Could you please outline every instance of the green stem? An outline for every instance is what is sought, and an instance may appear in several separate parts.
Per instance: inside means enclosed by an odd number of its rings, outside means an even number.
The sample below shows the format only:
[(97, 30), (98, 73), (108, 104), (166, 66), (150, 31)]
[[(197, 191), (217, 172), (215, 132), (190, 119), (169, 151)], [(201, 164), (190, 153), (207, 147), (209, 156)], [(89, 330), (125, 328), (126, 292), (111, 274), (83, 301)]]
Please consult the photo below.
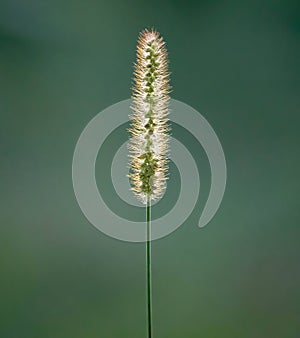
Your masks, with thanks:
[(146, 253), (147, 276), (147, 318), (148, 334), (148, 338), (152, 338), (152, 298), (151, 277), (151, 203), (149, 198), (147, 199), (146, 212), (147, 232)]

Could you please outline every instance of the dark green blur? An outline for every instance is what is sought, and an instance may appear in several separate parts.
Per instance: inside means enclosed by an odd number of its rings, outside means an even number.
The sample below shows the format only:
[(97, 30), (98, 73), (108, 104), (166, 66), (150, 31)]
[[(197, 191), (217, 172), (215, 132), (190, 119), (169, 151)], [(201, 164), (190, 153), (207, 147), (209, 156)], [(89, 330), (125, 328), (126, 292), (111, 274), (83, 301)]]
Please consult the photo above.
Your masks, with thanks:
[[(153, 243), (153, 304), (154, 338), (299, 338), (300, 330), (300, 241), (299, 191), (300, 57), (300, 1), (285, 0), (203, 1), (156, 0), (147, 2), (134, 0), (88, 1), (68, 0), (0, 0), (0, 47), (1, 185), (0, 270), (0, 338), (146, 338), (145, 245), (120, 242), (99, 232), (83, 216), (73, 193), (71, 173), (72, 157), (76, 142), (84, 126), (101, 110), (112, 104), (129, 97), (137, 35), (142, 29), (155, 27), (167, 41), (173, 90), (172, 97), (190, 105), (202, 113), (214, 128), (224, 148), (228, 169), (228, 185), (223, 202), (212, 222), (200, 231), (197, 227), (198, 218), (207, 197), (210, 182), (209, 168), (205, 154), (197, 142), (179, 126), (174, 126), (173, 134), (190, 148), (200, 169), (202, 190), (196, 209), (185, 223), (174, 234)], [(108, 176), (106, 159), (112, 157), (111, 148), (106, 146), (98, 156), (97, 175), (99, 182)], [(119, 205), (109, 181), (105, 179), (108, 203)], [(177, 194), (178, 172), (172, 167), (170, 190)], [(158, 215), (170, 209), (174, 200), (162, 200)], [(127, 136), (121, 130), (114, 142), (115, 148)]]

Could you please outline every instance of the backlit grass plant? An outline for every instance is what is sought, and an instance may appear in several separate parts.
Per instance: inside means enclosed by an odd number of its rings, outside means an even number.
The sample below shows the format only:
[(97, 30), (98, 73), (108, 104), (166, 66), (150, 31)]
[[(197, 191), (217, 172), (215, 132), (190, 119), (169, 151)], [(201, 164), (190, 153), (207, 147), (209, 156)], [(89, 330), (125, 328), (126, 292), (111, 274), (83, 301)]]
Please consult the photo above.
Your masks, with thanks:
[(165, 43), (159, 33), (152, 29), (151, 31), (146, 29), (140, 33), (137, 46), (136, 61), (134, 67), (133, 92), (132, 97), (133, 101), (132, 112), (130, 116), (131, 126), (129, 130), (130, 134), (129, 150), (130, 154), (130, 166), (131, 170), (129, 175), (132, 185), (132, 189), (136, 196), (146, 207), (146, 230), (147, 234), (146, 247), (147, 285), (147, 329), (149, 338), (153, 337), (152, 328), (152, 299), (151, 276), (151, 202), (160, 198), (166, 188), (167, 172), (168, 168), (169, 132), (168, 116), (169, 110), (169, 98), (170, 87), (169, 82), (170, 74), (168, 70), (168, 58)]

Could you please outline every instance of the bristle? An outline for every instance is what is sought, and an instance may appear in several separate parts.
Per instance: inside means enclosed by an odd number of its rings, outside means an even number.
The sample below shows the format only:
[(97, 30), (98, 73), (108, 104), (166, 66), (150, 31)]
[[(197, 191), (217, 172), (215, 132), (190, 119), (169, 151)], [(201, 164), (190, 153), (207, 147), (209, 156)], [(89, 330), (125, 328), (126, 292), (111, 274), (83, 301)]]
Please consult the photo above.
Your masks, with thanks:
[(166, 186), (167, 172), (168, 168), (167, 163), (167, 156), (169, 144), (169, 128), (167, 114), (168, 116), (169, 94), (170, 90), (167, 53), (163, 39), (155, 30), (145, 30), (139, 34), (137, 49), (137, 58), (134, 69), (134, 81), (132, 99), (133, 99), (132, 114), (130, 115), (131, 125), (130, 129), (131, 137), (129, 144), (131, 173), (129, 174), (132, 184), (132, 189), (141, 201), (146, 204), (148, 199), (154, 200), (162, 196)]

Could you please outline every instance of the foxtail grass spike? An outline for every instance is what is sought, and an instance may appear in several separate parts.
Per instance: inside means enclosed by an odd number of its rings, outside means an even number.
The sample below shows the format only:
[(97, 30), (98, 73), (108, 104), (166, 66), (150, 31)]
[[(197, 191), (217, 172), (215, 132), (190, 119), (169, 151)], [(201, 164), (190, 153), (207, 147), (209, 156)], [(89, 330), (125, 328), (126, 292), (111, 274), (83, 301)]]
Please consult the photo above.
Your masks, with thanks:
[(170, 90), (167, 51), (163, 40), (159, 33), (152, 29), (151, 31), (145, 30), (140, 33), (137, 46), (137, 56), (134, 68), (133, 91), (132, 97), (133, 101), (132, 112), (130, 116), (131, 124), (129, 131), (131, 135), (129, 144), (130, 158), (130, 167), (131, 171), (129, 175), (132, 183), (132, 189), (140, 201), (145, 204), (149, 201), (155, 200), (162, 196), (166, 186), (168, 163), (167, 159), (169, 143), (169, 131), (168, 118), (169, 94)]

